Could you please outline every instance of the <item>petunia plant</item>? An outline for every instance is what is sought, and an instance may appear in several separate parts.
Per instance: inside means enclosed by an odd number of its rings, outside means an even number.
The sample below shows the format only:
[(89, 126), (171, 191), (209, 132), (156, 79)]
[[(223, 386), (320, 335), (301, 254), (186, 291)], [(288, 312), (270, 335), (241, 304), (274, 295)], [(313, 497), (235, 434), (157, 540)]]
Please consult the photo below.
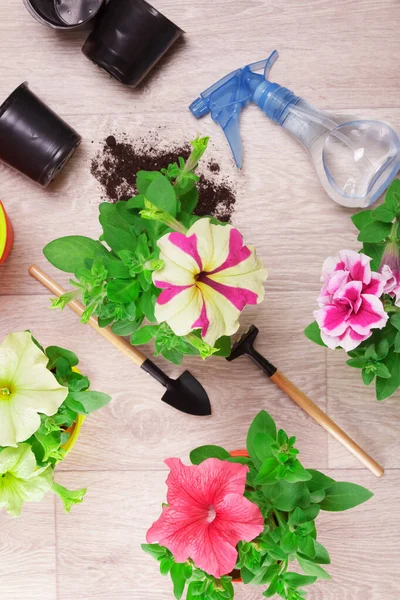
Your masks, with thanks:
[[(306, 593), (303, 588), (321, 579), (331, 579), (324, 567), (331, 562), (327, 549), (317, 541), (316, 519), (321, 510), (337, 512), (352, 509), (372, 497), (372, 493), (363, 487), (352, 483), (338, 482), (316, 470), (304, 468), (299, 460), (294, 437), (290, 437), (282, 430), (277, 431), (275, 422), (267, 412), (261, 411), (252, 422), (247, 437), (247, 450), (231, 452), (217, 446), (203, 446), (192, 451), (190, 455), (192, 466), (185, 466), (177, 457), (164, 461), (169, 468), (167, 501), (158, 520), (148, 529), (147, 542), (141, 547), (159, 562), (161, 575), (170, 575), (176, 600), (231, 600), (234, 596), (238, 582), (260, 586), (260, 596), (271, 597), (277, 595), (285, 600), (304, 600)], [(296, 570), (290, 569), (294, 562)]]
[(111, 398), (106, 394), (87, 390), (91, 382), (77, 371), (78, 358), (73, 352), (54, 346), (43, 349), (28, 331), (8, 335), (0, 346), (0, 508), (4, 508), (13, 517), (19, 516), (25, 502), (39, 502), (50, 489), (61, 498), (68, 513), (73, 504), (81, 503), (87, 489), (72, 491), (54, 482), (55, 467), (66, 455), (73, 445), (85, 416), (108, 403)]
[(54, 307), (63, 307), (79, 294), (86, 308), (81, 321), (87, 322), (91, 315), (97, 316), (100, 327), (110, 326), (115, 334), (129, 337), (134, 346), (154, 341), (156, 355), (160, 354), (175, 364), (180, 364), (184, 355), (199, 355), (205, 358), (212, 355), (228, 356), (230, 352), (230, 336), (238, 330), (240, 316), (246, 305), (260, 303), (265, 295), (263, 285), (267, 274), (253, 247), (245, 245), (242, 237), (237, 229), (212, 217), (202, 218), (194, 214), (198, 200), (197, 182), (199, 178), (195, 173), (199, 160), (207, 148), (208, 137), (192, 141), (193, 151), (186, 162), (182, 159), (159, 172), (138, 172), (136, 182), (139, 194), (126, 202), (101, 203), (99, 220), (103, 230), (99, 241), (80, 236), (70, 236), (54, 240), (43, 249), (46, 257), (56, 268), (74, 274), (71, 284), (76, 288), (53, 302)]
[(332, 349), (341, 348), (347, 352), (349, 366), (360, 370), (364, 385), (370, 385), (374, 380), (377, 400), (383, 400), (395, 393), (400, 386), (400, 182), (396, 179), (388, 189), (384, 203), (373, 210), (366, 210), (354, 215), (352, 219), (359, 232), (358, 240), (364, 244), (360, 252), (342, 250), (336, 257), (328, 258), (323, 265), (323, 286), (318, 300), (319, 308), (314, 313), (315, 321), (305, 329), (306, 336), (314, 342)]

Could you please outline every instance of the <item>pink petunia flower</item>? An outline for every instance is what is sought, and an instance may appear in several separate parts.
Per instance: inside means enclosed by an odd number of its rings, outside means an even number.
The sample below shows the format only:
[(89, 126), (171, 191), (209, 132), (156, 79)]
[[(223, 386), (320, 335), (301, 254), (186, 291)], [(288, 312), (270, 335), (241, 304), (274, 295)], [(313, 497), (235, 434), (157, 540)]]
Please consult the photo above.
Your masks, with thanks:
[(386, 284), (383, 292), (387, 294), (392, 298), (396, 299), (395, 305), (400, 306), (400, 257), (398, 244), (395, 242), (389, 242), (386, 246), (381, 262), (380, 271), (386, 279)]
[(206, 460), (198, 466), (185, 466), (177, 457), (164, 461), (171, 470), (167, 480), (168, 491), (167, 496), (168, 506), (164, 507), (160, 517), (147, 532), (147, 543), (158, 543), (171, 551), (176, 561), (182, 563), (191, 558), (197, 567), (218, 578), (234, 569), (238, 554), (236, 547), (241, 540), (249, 542), (262, 533), (264, 526), (262, 514), (257, 506), (244, 497), (245, 484), (248, 467), (237, 463), (231, 463), (212, 458)]
[(384, 293), (389, 295), (391, 298), (395, 298), (395, 305), (400, 307), (400, 270), (392, 270), (388, 265), (384, 265), (381, 270), (382, 275), (386, 278), (386, 282), (384, 290)]
[(349, 250), (342, 250), (337, 257), (328, 258), (323, 265), (323, 286), (318, 301), (320, 308), (314, 314), (321, 331), (321, 336), (325, 344), (330, 348), (342, 347), (348, 352), (354, 349), (363, 341), (370, 337), (374, 328), (383, 328), (388, 320), (388, 316), (380, 299), (386, 285), (386, 278), (383, 274), (372, 272), (370, 266), (371, 258), (364, 254)]

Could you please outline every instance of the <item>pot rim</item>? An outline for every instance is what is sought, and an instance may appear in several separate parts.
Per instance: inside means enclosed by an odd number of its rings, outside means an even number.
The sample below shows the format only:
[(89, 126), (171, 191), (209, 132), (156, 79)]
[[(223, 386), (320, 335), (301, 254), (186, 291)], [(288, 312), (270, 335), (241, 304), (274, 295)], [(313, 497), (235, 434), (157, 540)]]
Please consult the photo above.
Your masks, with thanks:
[[(62, 447), (63, 450), (65, 450), (65, 455), (66, 457), (75, 445), (79, 436), (81, 429), (86, 417), (78, 414), (77, 419), (73, 425), (66, 431), (70, 431), (70, 436), (66, 443)], [(72, 367), (72, 371), (81, 374), (80, 370), (76, 367)]]

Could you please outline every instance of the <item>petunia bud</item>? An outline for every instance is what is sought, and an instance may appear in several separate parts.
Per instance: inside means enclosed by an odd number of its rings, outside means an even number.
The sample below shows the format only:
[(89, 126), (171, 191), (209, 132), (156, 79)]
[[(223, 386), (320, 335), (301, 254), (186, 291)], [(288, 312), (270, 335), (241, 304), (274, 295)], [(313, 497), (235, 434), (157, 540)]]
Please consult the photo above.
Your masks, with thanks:
[(396, 242), (390, 241), (386, 245), (382, 258), (380, 266), (379, 271), (382, 272), (385, 265), (389, 267), (393, 272), (400, 272), (400, 256), (399, 247)]

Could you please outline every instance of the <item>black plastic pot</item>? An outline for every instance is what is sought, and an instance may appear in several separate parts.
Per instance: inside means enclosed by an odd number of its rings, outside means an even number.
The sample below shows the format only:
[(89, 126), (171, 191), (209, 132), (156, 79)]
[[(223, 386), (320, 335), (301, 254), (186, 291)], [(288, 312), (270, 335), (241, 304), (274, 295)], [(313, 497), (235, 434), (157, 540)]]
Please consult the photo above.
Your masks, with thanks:
[(0, 107), (0, 160), (22, 173), (43, 187), (47, 186), (58, 174), (79, 145), (82, 138), (64, 121), (59, 117), (28, 88), (26, 81), (16, 89)]
[(93, 30), (82, 49), (85, 56), (122, 83), (135, 87), (146, 75), (169, 48), (184, 32), (177, 26), (144, 0), (110, 0), (96, 22)]
[(34, 18), (42, 24), (57, 29), (75, 29), (81, 27), (96, 16), (104, 3), (104, 0), (23, 0), (27, 9)]

